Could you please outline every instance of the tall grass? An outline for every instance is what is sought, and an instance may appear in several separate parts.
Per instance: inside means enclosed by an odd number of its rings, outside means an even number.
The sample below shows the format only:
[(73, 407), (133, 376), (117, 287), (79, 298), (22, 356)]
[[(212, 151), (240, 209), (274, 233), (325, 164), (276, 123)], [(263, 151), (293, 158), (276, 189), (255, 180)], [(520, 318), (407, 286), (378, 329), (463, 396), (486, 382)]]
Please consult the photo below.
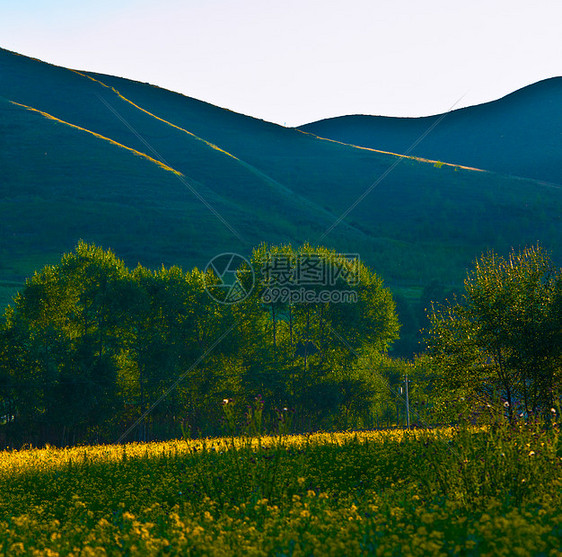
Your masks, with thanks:
[(557, 426), (523, 425), (512, 428), (504, 424), (494, 428), (452, 428), (435, 431), (404, 431), (262, 436), (248, 433), (244, 436), (141, 444), (5, 452), (0, 455), (0, 549), (5, 554), (98, 555), (233, 555), (498, 555), (560, 555), (562, 484), (562, 453)]

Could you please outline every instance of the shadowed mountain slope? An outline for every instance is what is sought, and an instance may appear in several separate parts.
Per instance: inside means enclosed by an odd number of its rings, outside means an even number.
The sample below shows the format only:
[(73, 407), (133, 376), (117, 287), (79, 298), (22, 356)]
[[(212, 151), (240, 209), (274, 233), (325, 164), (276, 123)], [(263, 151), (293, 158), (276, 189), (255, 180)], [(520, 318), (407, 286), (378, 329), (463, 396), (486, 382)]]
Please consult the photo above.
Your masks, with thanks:
[(411, 151), (413, 155), (486, 169), (510, 175), (532, 178), (562, 185), (562, 77), (556, 77), (533, 84), (493, 102), (453, 111), (447, 114), (421, 118), (397, 118), (376, 116), (354, 115), (327, 119), (304, 125), (299, 129), (327, 138), (347, 143), (398, 153), (406, 153), (419, 137), (442, 118), (433, 130)]

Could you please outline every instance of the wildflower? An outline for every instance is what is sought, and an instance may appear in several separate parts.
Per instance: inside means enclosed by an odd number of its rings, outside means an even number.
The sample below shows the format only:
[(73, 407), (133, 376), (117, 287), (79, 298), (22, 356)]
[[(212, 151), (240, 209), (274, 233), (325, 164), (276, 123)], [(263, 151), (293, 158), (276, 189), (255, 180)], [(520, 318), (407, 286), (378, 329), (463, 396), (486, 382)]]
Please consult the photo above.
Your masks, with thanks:
[(550, 409), (551, 413), (555, 414), (557, 413), (555, 408), (552, 408)]
[(533, 456), (535, 455), (535, 451), (531, 450), (529, 453), (529, 456)]
[(505, 401), (507, 402), (504, 402), (504, 407), (507, 408), (509, 407), (509, 402)]

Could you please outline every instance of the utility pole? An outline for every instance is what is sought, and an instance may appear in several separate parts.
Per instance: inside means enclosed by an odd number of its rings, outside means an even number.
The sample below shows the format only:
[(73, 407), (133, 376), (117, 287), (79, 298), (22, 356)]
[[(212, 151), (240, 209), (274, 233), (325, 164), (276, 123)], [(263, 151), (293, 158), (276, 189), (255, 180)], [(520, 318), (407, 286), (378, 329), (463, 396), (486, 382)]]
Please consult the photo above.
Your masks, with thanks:
[(407, 424), (407, 428), (410, 429), (410, 417), (409, 396), (409, 382), (407, 374), (406, 373), (405, 379), (406, 399), (406, 404)]

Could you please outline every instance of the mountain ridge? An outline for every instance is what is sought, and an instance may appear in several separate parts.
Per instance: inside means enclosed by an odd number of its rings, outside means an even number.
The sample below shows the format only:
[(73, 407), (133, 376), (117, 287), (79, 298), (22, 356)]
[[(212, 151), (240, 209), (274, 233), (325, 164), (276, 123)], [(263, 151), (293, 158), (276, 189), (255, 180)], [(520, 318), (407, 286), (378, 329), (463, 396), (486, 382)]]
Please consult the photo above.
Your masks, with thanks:
[(446, 161), (523, 177), (541, 179), (558, 185), (562, 185), (562, 171), (560, 163), (562, 157), (562, 77), (552, 77), (527, 86), (493, 101), (436, 115), (417, 118), (408, 118), (362, 115), (351, 115), (325, 119), (303, 125), (297, 128), (320, 136), (350, 144), (401, 153), (407, 151), (423, 132), (438, 120), (442, 119), (438, 126), (412, 150), (412, 154), (434, 160)]

